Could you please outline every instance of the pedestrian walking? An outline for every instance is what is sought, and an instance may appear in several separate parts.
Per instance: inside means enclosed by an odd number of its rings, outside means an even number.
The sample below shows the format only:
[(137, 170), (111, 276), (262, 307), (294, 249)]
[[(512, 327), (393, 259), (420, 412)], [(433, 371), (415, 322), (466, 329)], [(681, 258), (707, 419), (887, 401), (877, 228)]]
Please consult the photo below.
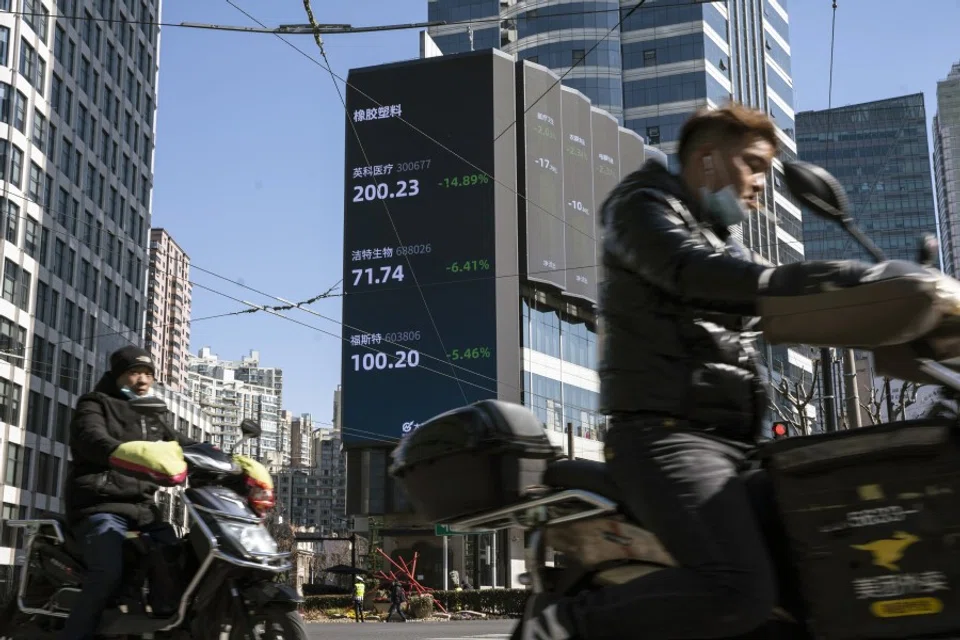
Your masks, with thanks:
[(394, 581), (391, 586), (390, 596), (391, 604), (388, 614), (385, 621), (389, 622), (395, 611), (400, 617), (402, 622), (406, 622), (406, 618), (401, 608), (402, 603), (407, 600), (403, 587), (399, 581)]

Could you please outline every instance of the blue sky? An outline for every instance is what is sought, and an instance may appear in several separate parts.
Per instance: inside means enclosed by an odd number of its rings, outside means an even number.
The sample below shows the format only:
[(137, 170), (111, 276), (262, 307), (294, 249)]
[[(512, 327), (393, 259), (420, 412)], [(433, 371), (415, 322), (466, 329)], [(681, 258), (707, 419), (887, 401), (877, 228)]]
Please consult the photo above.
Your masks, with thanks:
[[(341, 278), (344, 132), (342, 107), (329, 73), (274, 36), (166, 27), (162, 28), (153, 224), (167, 228), (197, 266), (271, 295), (292, 300), (305, 300), (329, 288)], [(960, 0), (839, 0), (833, 106), (924, 91), (929, 119), (935, 111), (935, 84), (960, 57), (957, 27), (960, 22)], [(285, 312), (313, 329), (263, 313), (194, 322), (191, 352), (208, 345), (222, 358), (237, 359), (256, 348), (264, 366), (283, 367), (285, 408), (330, 422), (333, 392), (340, 379), (340, 299), (332, 297), (311, 307), (329, 320), (302, 312)], [(793, 74), (798, 111), (827, 107), (831, 0), (789, 0)], [(334, 71), (343, 78), (350, 68), (418, 57), (418, 35), (410, 31), (325, 37), (327, 52)], [(362, 25), (426, 21), (426, 0), (313, 0), (317, 22)], [(164, 0), (162, 21), (254, 26), (249, 18), (225, 1)], [(267, 26), (307, 22), (301, 0), (233, 1)], [(280, 302), (195, 269), (191, 280), (237, 299), (268, 305)], [(199, 318), (244, 308), (238, 301), (196, 287), (192, 317)], [(292, 36), (287, 39), (317, 60), (320, 53), (309, 36)]]

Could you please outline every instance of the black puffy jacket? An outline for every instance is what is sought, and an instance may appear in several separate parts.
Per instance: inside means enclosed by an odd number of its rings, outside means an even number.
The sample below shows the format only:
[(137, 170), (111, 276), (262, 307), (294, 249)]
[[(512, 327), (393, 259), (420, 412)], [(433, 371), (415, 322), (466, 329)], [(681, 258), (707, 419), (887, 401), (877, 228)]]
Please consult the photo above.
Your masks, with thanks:
[(70, 446), (73, 458), (67, 477), (65, 492), (66, 516), (71, 523), (94, 513), (113, 513), (129, 518), (141, 526), (154, 522), (159, 517), (153, 499), (159, 485), (127, 475), (109, 465), (109, 457), (119, 444), (132, 441), (155, 441), (176, 439), (183, 446), (195, 443), (158, 419), (147, 419), (134, 412), (117, 386), (115, 379), (108, 371), (98, 382), (94, 391), (79, 398), (70, 427)]
[(758, 357), (752, 331), (761, 292), (773, 287), (802, 291), (816, 274), (817, 289), (824, 281), (839, 286), (854, 286), (870, 266), (859, 262), (803, 262), (776, 269), (753, 262), (748, 251), (730, 238), (727, 229), (704, 226), (697, 201), (678, 178), (652, 160), (623, 180), (602, 205), (604, 275), (600, 291), (600, 410), (616, 419), (644, 415), (673, 417), (734, 440), (752, 440), (766, 411), (767, 393), (758, 373)]

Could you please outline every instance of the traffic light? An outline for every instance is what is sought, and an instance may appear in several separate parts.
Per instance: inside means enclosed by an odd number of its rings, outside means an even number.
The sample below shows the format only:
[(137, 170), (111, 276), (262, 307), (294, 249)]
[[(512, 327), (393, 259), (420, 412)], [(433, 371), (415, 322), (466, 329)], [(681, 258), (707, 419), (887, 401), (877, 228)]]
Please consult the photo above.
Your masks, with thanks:
[(782, 422), (775, 422), (772, 427), (772, 431), (773, 439), (779, 439), (784, 438), (788, 436), (788, 428), (786, 424)]

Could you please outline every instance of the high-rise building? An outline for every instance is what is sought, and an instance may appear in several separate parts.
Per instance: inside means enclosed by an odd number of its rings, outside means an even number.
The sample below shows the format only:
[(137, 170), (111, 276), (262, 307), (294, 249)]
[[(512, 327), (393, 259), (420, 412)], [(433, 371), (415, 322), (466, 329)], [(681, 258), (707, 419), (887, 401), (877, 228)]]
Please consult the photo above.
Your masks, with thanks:
[(189, 280), (190, 261), (188, 256), (164, 228), (152, 228), (150, 232), (150, 255), (145, 336), (145, 348), (149, 350), (157, 366), (158, 381), (174, 391), (183, 391), (186, 382), (187, 360), (189, 355), (190, 323), (192, 300), (192, 287)]
[(545, 66), (564, 76), (563, 83), (584, 93), (594, 105), (606, 111), (666, 153), (672, 166), (676, 164), (675, 154), (680, 126), (698, 107), (721, 104), (732, 98), (771, 113), (780, 128), (784, 146), (794, 154), (794, 101), (791, 73), (788, 14), (783, 0), (735, 0), (697, 3), (686, 0), (661, 0), (639, 8), (618, 26), (621, 19), (636, 3), (597, 0), (574, 3), (562, 0), (428, 0), (428, 18), (449, 23), (427, 30), (444, 55), (493, 47)]
[[(852, 214), (858, 223), (885, 254), (892, 259), (916, 260), (920, 236), (925, 233), (936, 234), (937, 228), (923, 93), (823, 110), (800, 112), (797, 117), (799, 155), (804, 160), (822, 166), (834, 175), (846, 189)], [(836, 225), (812, 215), (806, 215), (803, 224), (803, 236), (808, 259), (871, 258), (852, 237)]]
[(240, 361), (222, 361), (208, 347), (203, 347), (197, 356), (190, 356), (188, 362), (187, 387), (189, 396), (211, 415), (215, 431), (216, 444), (227, 450), (231, 450), (240, 438), (239, 423), (246, 418), (259, 421), (263, 433), (259, 438), (245, 442), (238, 451), (258, 458), (267, 465), (283, 465), (282, 451), (278, 450), (279, 415), (282, 399), (282, 371), (274, 368), (259, 369), (259, 354), (256, 350)]
[[(636, 3), (601, 0), (571, 3), (565, 0), (428, 0), (428, 18), (449, 23), (427, 30), (444, 55), (493, 47), (547, 67), (563, 77), (563, 84), (576, 89), (667, 156), (669, 167), (677, 169), (677, 146), (681, 126), (699, 107), (717, 107), (732, 99), (767, 112), (777, 125), (781, 152), (770, 175), (762, 206), (733, 233), (760, 258), (772, 264), (786, 264), (804, 259), (801, 212), (785, 188), (781, 160), (796, 159), (794, 98), (786, 0), (734, 0), (698, 3), (687, 0), (657, 0), (639, 8), (618, 26), (621, 19)], [(776, 389), (782, 374), (795, 381), (812, 379), (813, 363), (804, 349), (779, 345), (760, 349)], [(597, 339), (594, 330), (545, 316), (548, 333), (583, 334), (590, 345)], [(777, 392), (775, 400), (785, 412), (796, 410)], [(530, 310), (530, 323), (541, 323), (541, 311)]]
[(324, 503), (317, 525), (332, 531), (342, 532), (347, 528), (346, 515), (346, 457), (343, 451), (341, 435), (338, 429), (320, 428), (314, 433), (313, 442), (316, 463), (314, 468), (320, 479), (329, 501)]
[(312, 453), (314, 424), (311, 414), (305, 413), (291, 419), (290, 452), (290, 467), (306, 468), (312, 466)]
[(933, 120), (934, 160), (934, 175), (939, 216), (939, 225), (942, 254), (943, 268), (946, 273), (955, 277), (960, 273), (960, 62), (954, 64), (946, 79), (937, 83), (937, 113)]
[(283, 409), (278, 414), (277, 441), (277, 455), (270, 461), (271, 465), (271, 471), (284, 468), (290, 466), (291, 456), (291, 436), (292, 422), (295, 417), (292, 411)]
[[(923, 93), (918, 93), (889, 99), (797, 114), (798, 153), (801, 159), (824, 167), (840, 181), (848, 197), (851, 213), (857, 222), (889, 259), (916, 260), (921, 236), (926, 233), (936, 234), (937, 230)], [(828, 259), (853, 258), (872, 261), (871, 257), (853, 238), (834, 223), (806, 214), (803, 219), (803, 239), (808, 259)], [(870, 354), (857, 352), (857, 366), (873, 383), (867, 394), (860, 388), (861, 404), (868, 406), (883, 397), (889, 385), (891, 397), (895, 402), (903, 385), (899, 380), (887, 385), (876, 377)], [(845, 388), (836, 375), (834, 396), (842, 397)], [(886, 401), (879, 401), (876, 409), (887, 418)], [(870, 424), (869, 412), (864, 410), (861, 414), (861, 424)]]
[(62, 473), (67, 467), (66, 433), (76, 396), (91, 389), (114, 349), (132, 343), (140, 344), (146, 294), (147, 232), (150, 227), (160, 16), (160, 1), (113, 2), (33, 0), (22, 3), (0, 2), (0, 94), (2, 98), (0, 142), (3, 229), (2, 266), (3, 287), (0, 312), (0, 446), (0, 592), (10, 585), (20, 533), (3, 525), (6, 520), (62, 512)]

